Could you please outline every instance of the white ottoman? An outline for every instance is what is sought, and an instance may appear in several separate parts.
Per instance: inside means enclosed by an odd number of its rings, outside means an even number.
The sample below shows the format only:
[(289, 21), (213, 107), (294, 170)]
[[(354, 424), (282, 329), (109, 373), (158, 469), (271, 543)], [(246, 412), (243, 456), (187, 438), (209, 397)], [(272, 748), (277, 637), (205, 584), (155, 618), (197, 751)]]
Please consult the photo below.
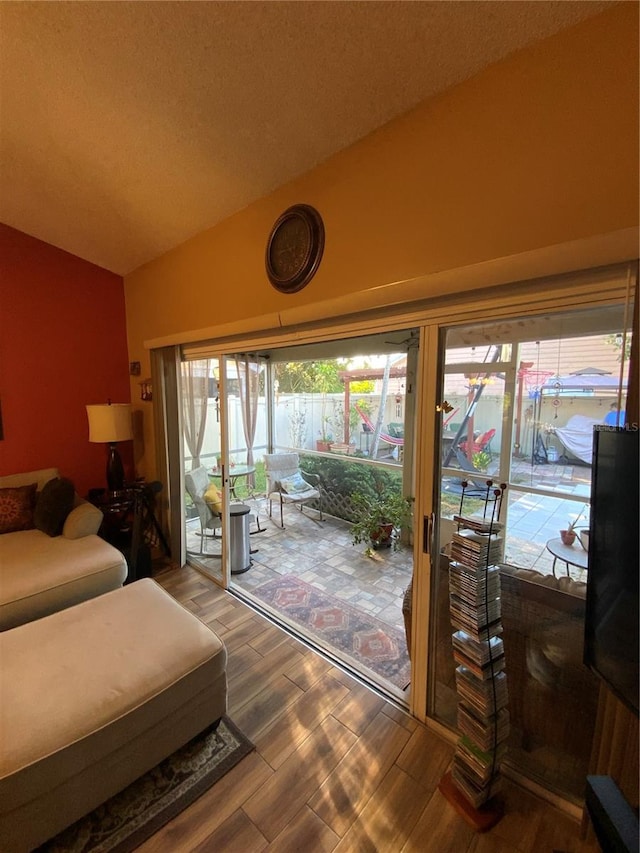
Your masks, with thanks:
[(227, 709), (226, 649), (217, 635), (149, 578), (0, 634), (0, 848), (3, 852), (31, 850), (135, 780), (219, 718)]

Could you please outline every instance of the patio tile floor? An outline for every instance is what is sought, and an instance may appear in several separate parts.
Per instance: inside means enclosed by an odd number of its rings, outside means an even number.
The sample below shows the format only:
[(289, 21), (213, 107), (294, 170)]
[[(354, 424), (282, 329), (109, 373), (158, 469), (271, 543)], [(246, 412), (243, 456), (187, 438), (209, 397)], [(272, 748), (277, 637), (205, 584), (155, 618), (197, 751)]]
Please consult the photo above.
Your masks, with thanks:
[(345, 601), (398, 628), (404, 628), (401, 609), (403, 592), (410, 580), (412, 571), (412, 554), (409, 549), (380, 551), (369, 557), (365, 555), (363, 546), (352, 546), (349, 524), (340, 520), (326, 517), (320, 526), (294, 508), (289, 508), (286, 513), (284, 530), (267, 517), (265, 533), (260, 535), (256, 546), (260, 549), (253, 556), (254, 565), (251, 571), (237, 578), (238, 585), (248, 590), (269, 579), (276, 573), (282, 574), (279, 564), (281, 549), (291, 547), (291, 543), (305, 543), (305, 547), (298, 549), (303, 558), (297, 561), (294, 571), (302, 580)]
[[(293, 574), (310, 584), (352, 605), (360, 608), (388, 624), (403, 630), (402, 597), (412, 575), (412, 551), (408, 548), (378, 550), (370, 557), (365, 554), (364, 545), (352, 546), (349, 524), (344, 521), (327, 516), (320, 524), (311, 519), (317, 515), (311, 509), (302, 514), (294, 507), (285, 509), (285, 529), (280, 527), (275, 514), (271, 520), (268, 515), (268, 506), (263, 498), (249, 502), (253, 509), (258, 509), (263, 532), (251, 536), (251, 547), (257, 551), (252, 554), (252, 565), (249, 571), (232, 577), (232, 584), (250, 593), (256, 587), (280, 575)], [(188, 550), (198, 552), (200, 547), (199, 522), (195, 520), (188, 523)], [(219, 560), (205, 557), (201, 560), (204, 566), (219, 571)], [(210, 551), (220, 546), (208, 544)]]

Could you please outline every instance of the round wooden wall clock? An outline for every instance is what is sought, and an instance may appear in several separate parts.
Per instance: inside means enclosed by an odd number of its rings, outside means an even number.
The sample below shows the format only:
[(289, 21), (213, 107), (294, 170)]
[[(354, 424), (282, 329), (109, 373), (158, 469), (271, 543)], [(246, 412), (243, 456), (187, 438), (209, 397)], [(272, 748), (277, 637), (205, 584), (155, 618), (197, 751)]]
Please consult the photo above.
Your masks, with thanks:
[(324, 250), (324, 226), (320, 214), (310, 205), (298, 204), (286, 209), (274, 224), (267, 243), (265, 261), (266, 270), (270, 283), (278, 290), (284, 293), (293, 293), (299, 291), (311, 280), (319, 265)]

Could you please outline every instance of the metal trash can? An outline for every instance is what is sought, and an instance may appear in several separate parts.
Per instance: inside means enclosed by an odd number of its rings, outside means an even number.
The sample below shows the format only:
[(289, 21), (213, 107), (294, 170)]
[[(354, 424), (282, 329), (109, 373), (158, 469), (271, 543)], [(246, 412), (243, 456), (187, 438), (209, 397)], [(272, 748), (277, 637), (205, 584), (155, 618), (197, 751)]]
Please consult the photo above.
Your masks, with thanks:
[(237, 574), (247, 571), (251, 566), (249, 521), (250, 523), (250, 509), (247, 505), (240, 503), (231, 503), (229, 507), (230, 523), (230, 533), (229, 537), (230, 551), (230, 573)]

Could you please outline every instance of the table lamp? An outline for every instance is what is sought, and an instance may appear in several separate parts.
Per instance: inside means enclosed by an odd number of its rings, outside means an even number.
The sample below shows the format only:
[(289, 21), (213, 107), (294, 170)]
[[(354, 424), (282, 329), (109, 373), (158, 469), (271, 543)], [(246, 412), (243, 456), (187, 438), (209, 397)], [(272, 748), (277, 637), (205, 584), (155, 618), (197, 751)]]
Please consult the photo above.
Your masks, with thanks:
[(116, 447), (118, 442), (132, 439), (131, 412), (131, 405), (122, 403), (112, 403), (110, 401), (106, 404), (86, 405), (89, 424), (89, 441), (95, 443), (107, 443), (109, 447), (107, 459), (106, 476), (109, 491), (121, 491), (124, 487), (124, 471), (121, 458)]

